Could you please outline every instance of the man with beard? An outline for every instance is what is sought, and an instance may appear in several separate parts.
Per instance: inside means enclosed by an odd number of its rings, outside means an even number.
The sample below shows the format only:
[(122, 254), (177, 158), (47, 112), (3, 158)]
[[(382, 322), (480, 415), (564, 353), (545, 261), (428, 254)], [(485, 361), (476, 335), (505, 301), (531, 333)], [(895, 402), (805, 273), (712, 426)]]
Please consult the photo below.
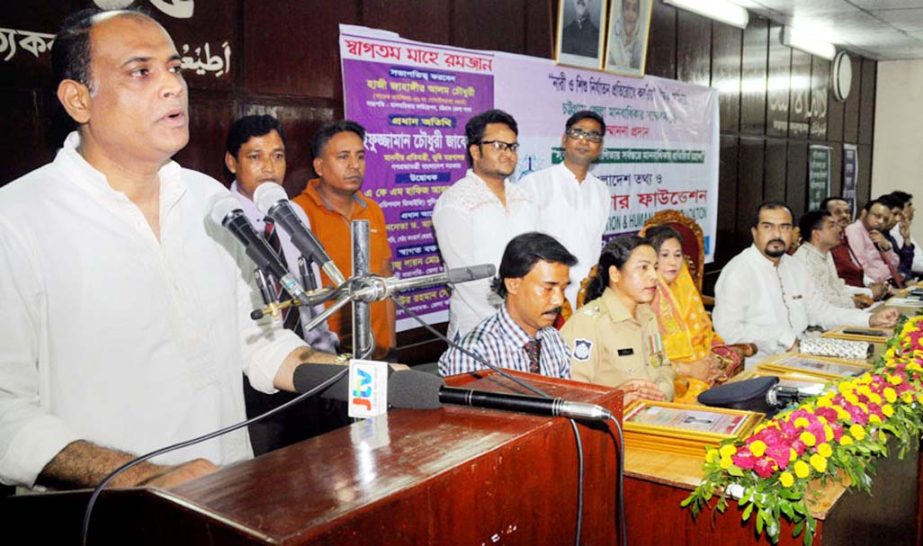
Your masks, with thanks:
[(450, 347), (439, 360), (439, 372), (445, 376), (485, 369), (485, 365), (465, 352), (473, 352), (482, 359), (499, 367), (560, 378), (570, 378), (570, 356), (562, 337), (552, 325), (560, 311), (569, 277), (569, 269), (577, 259), (552, 237), (542, 233), (528, 232), (513, 238), (505, 248), (497, 276), (492, 282), (492, 288), (503, 301), (498, 311), (481, 322), (457, 343), (462, 349)]
[(902, 204), (902, 210), (901, 219), (891, 230), (890, 234), (892, 238), (899, 247), (903, 247), (909, 244), (914, 250), (912, 259), (910, 265), (910, 276), (919, 278), (923, 276), (923, 250), (911, 235), (910, 230), (915, 213), (915, 209), (912, 201), (913, 196), (906, 192), (898, 190), (891, 193), (890, 195)]
[(531, 174), (523, 179), (523, 185), (529, 188), (536, 198), (540, 224), (542, 231), (554, 237), (578, 258), (578, 264), (571, 268), (571, 283), (566, 292), (572, 308), (576, 309), (576, 296), (581, 282), (598, 259), (610, 209), (610, 195), (607, 185), (590, 172), (590, 168), (602, 151), (605, 132), (605, 124), (601, 115), (585, 109), (574, 114), (567, 120), (561, 142), (564, 150), (564, 159), (562, 163)]
[(563, 53), (596, 58), (599, 54), (599, 43), (600, 37), (598, 27), (591, 21), (589, 5), (593, 0), (573, 0), (575, 15), (574, 19), (563, 29), (561, 51)]
[(754, 358), (748, 358), (748, 365), (755, 363), (767, 356), (797, 350), (799, 338), (810, 325), (819, 325), (826, 329), (842, 325), (865, 325), (891, 328), (897, 321), (898, 311), (890, 307), (871, 314), (865, 311), (835, 307), (825, 301), (804, 266), (786, 253), (792, 238), (792, 212), (786, 204), (774, 200), (760, 204), (754, 216), (751, 229), (754, 244), (734, 257), (722, 270), (715, 288), (716, 300), (713, 316), (716, 331), (729, 343), (756, 343), (759, 352)]
[(890, 226), (891, 211), (889, 205), (877, 199), (868, 201), (862, 209), (866, 212), (857, 220), (844, 229), (849, 247), (863, 269), (864, 275), (874, 282), (889, 282), (898, 287), (903, 287), (903, 279), (898, 271), (899, 257), (885, 235), (886, 231)]
[[(518, 127), (514, 118), (502, 110), (489, 110), (470, 119), (466, 125), (467, 159), (471, 167), (465, 176), (443, 192), (433, 210), (433, 223), (443, 261), (448, 269), (488, 263), (498, 265), (506, 244), (517, 235), (538, 229), (538, 218), (534, 197), (530, 191), (509, 181), (517, 165)], [(460, 284), (453, 288), (450, 303), (448, 338), (455, 340), (461, 338), (482, 320), (494, 314), (500, 302), (492, 297), (489, 279)]]

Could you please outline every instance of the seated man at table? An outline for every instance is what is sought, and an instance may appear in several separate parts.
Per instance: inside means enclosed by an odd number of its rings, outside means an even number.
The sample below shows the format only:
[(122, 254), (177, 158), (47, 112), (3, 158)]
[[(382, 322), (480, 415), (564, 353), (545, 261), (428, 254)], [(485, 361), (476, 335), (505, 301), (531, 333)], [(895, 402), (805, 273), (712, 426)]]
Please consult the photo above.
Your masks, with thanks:
[(806, 212), (802, 217), (799, 224), (803, 243), (792, 256), (801, 262), (816, 285), (820, 294), (829, 303), (835, 306), (845, 308), (867, 308), (872, 302), (872, 295), (870, 289), (848, 286), (837, 274), (830, 250), (840, 244), (841, 229), (830, 212), (823, 210)]
[(554, 238), (542, 233), (528, 232), (513, 238), (507, 245), (502, 257), (497, 277), (492, 282), (492, 290), (504, 300), (498, 311), (481, 322), (458, 342), (458, 346), (451, 346), (439, 360), (440, 374), (444, 376), (470, 372), (487, 368), (482, 359), (498, 367), (562, 378), (570, 378), (570, 357), (564, 342), (557, 330), (552, 327), (564, 301), (564, 293), (569, 281), (569, 268), (576, 263), (576, 258)]
[(888, 194), (898, 200), (902, 205), (902, 219), (890, 230), (890, 235), (899, 247), (905, 247), (908, 242), (913, 249), (913, 254), (910, 266), (909, 276), (919, 278), (923, 277), (923, 250), (910, 233), (910, 230), (914, 216), (915, 210), (912, 200), (913, 196), (906, 192), (898, 190)]
[(881, 230), (886, 240), (898, 257), (898, 262), (897, 269), (902, 281), (912, 278), (912, 274), (911, 270), (915, 252), (915, 248), (909, 237), (909, 225), (907, 226), (908, 232), (908, 237), (902, 239), (900, 245), (892, 233), (900, 224), (904, 223), (903, 212), (905, 204), (904, 200), (892, 194), (885, 194), (877, 199), (890, 208), (890, 220)]
[(760, 205), (754, 215), (751, 230), (753, 244), (735, 257), (724, 267), (717, 282), (713, 318), (716, 331), (729, 343), (756, 343), (759, 353), (748, 360), (748, 365), (774, 354), (798, 350), (798, 339), (810, 325), (819, 325), (827, 329), (841, 325), (862, 325), (892, 327), (896, 322), (898, 315), (897, 309), (887, 308), (872, 314), (862, 310), (838, 308), (827, 303), (820, 295), (808, 272), (799, 261), (786, 254), (792, 239), (792, 216), (790, 208), (783, 202), (769, 201)]
[(863, 208), (864, 212), (860, 218), (845, 228), (846, 239), (853, 254), (862, 268), (865, 276), (873, 282), (887, 282), (898, 287), (903, 287), (903, 280), (898, 271), (899, 257), (884, 234), (885, 228), (889, 226), (891, 213), (890, 207), (879, 199), (875, 199), (867, 202)]

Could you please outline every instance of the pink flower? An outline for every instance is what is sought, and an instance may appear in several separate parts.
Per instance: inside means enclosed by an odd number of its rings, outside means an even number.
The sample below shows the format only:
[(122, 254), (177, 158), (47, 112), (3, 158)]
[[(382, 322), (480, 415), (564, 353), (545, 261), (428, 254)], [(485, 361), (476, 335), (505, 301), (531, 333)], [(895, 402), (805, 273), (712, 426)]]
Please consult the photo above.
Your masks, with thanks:
[(735, 465), (743, 469), (753, 469), (756, 462), (756, 458), (752, 454), (747, 447), (740, 447), (734, 456), (732, 456), (732, 460)]
[(779, 443), (777, 444), (767, 444), (767, 447), (765, 457), (771, 458), (780, 469), (786, 469), (789, 463), (790, 453), (790, 449), (789, 444)]
[(773, 461), (767, 457), (763, 457), (756, 460), (754, 467), (754, 469), (758, 476), (762, 478), (769, 478), (773, 474), (775, 470)]

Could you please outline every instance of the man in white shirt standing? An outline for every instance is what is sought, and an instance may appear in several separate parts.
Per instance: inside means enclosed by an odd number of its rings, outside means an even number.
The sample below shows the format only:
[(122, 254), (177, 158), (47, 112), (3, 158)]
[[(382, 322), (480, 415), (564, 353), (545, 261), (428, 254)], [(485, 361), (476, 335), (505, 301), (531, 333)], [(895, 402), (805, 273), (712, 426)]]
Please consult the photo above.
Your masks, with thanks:
[(756, 343), (759, 353), (748, 360), (748, 366), (770, 355), (798, 350), (798, 339), (810, 325), (819, 325), (827, 329), (841, 325), (862, 325), (890, 327), (896, 323), (898, 312), (893, 308), (886, 308), (871, 314), (865, 311), (839, 308), (831, 305), (820, 295), (807, 270), (796, 260), (786, 254), (792, 239), (792, 215), (788, 205), (777, 201), (768, 201), (759, 206), (753, 219), (751, 230), (753, 244), (735, 257), (723, 268), (716, 285), (713, 317), (716, 331), (729, 343)]
[[(258, 210), (253, 200), (254, 193), (260, 184), (271, 182), (282, 185), (286, 171), (286, 153), (285, 132), (280, 122), (271, 115), (249, 115), (235, 120), (229, 129), (226, 143), (225, 166), (236, 177), (230, 187), (231, 193), (240, 200), (241, 208), (258, 232), (264, 235), (273, 249), (277, 250), (294, 278), (299, 279), (306, 288), (319, 287), (320, 274), (316, 264), (308, 265), (292, 242), (289, 234)], [(300, 441), (345, 424), (346, 417), (339, 418), (335, 413), (335, 402), (317, 398), (301, 402), (297, 406), (249, 426), (250, 438), (254, 453), (258, 455)], [(312, 319), (323, 311), (323, 305), (314, 306), (290, 307), (281, 311), (281, 323), (285, 328), (293, 331), (315, 350), (331, 353), (337, 352), (338, 339), (329, 329), (326, 320), (310, 330), (305, 328)], [(244, 395), (248, 419), (257, 416), (293, 399), (294, 393), (279, 392), (274, 394), (261, 393), (244, 381)], [(310, 228), (308, 219), (300, 207), (291, 207), (303, 223)], [(284, 300), (284, 291), (277, 294), (279, 301)]]
[(602, 151), (606, 127), (603, 118), (594, 111), (584, 110), (574, 114), (566, 121), (562, 144), (564, 159), (562, 163), (533, 173), (525, 177), (522, 182), (535, 196), (538, 208), (540, 230), (552, 236), (564, 245), (578, 259), (578, 263), (570, 269), (570, 284), (565, 292), (572, 308), (576, 310), (576, 298), (580, 283), (588, 274), (590, 269), (599, 259), (603, 235), (609, 216), (610, 206), (610, 194), (606, 184), (591, 173), (590, 168)]
[[(54, 161), (0, 188), (0, 427), (0, 482), (9, 485), (91, 487), (138, 454), (195, 437), (244, 419), (241, 369), (254, 387), (266, 393), (294, 389), (294, 369), (306, 361), (335, 363), (335, 356), (314, 351), (288, 331), (249, 319), (252, 292), (241, 268), (244, 252), (227, 231), (208, 220), (211, 202), (229, 195), (219, 182), (169, 160), (189, 142), (188, 90), (181, 73), (181, 59), (168, 33), (153, 19), (137, 12), (90, 9), (67, 17), (51, 51), (59, 101), (79, 128), (69, 136)], [(166, 488), (253, 455), (245, 429), (134, 466), (111, 483), (115, 486), (155, 485)]]
[[(445, 268), (455, 268), (488, 263), (498, 267), (507, 243), (519, 234), (538, 230), (537, 211), (532, 193), (509, 179), (517, 166), (518, 128), (515, 118), (500, 110), (489, 110), (470, 119), (466, 125), (467, 155), (470, 168), (465, 176), (443, 192), (435, 205), (432, 220)], [(451, 296), (448, 338), (458, 340), (484, 319), (493, 314), (502, 301), (491, 292), (489, 279), (455, 285)]]
[(804, 242), (793, 255), (805, 268), (817, 287), (821, 296), (834, 306), (845, 308), (867, 308), (873, 302), (871, 289), (849, 286), (839, 277), (830, 250), (840, 244), (841, 228), (828, 210), (809, 211), (801, 217), (799, 225)]

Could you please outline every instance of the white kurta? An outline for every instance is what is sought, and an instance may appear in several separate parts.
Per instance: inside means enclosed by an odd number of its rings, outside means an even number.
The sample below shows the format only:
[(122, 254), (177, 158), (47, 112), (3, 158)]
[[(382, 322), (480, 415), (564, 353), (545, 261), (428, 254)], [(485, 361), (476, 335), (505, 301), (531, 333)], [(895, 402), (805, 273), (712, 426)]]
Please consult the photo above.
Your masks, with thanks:
[[(504, 183), (506, 203), (505, 207), (482, 179), (469, 169), (466, 176), (444, 191), (435, 205), (432, 218), (439, 248), (446, 268), (454, 268), (491, 263), (498, 268), (507, 243), (516, 236), (539, 228), (534, 199), (530, 191), (507, 179)], [(484, 319), (494, 314), (501, 300), (490, 290), (490, 279), (457, 284), (451, 294), (448, 338), (455, 339), (462, 337)]]
[(578, 181), (573, 173), (563, 163), (533, 173), (522, 179), (522, 184), (530, 190), (536, 199), (539, 217), (539, 230), (553, 236), (578, 258), (578, 264), (570, 269), (570, 284), (565, 292), (572, 306), (576, 310), (576, 298), (580, 283), (599, 259), (603, 236), (611, 207), (611, 199), (607, 185), (589, 172), (582, 182)]
[[(0, 189), (0, 473), (0, 482), (31, 486), (44, 466), (71, 441), (81, 439), (139, 454), (229, 425), (245, 418), (240, 371), (244, 370), (257, 390), (274, 393), (273, 378), (285, 356), (305, 343), (289, 332), (250, 320), (254, 297), (239, 265), (243, 252), (228, 232), (206, 220), (209, 197), (226, 189), (213, 179), (170, 162), (160, 170), (160, 238), (159, 242), (139, 209), (76, 152), (79, 136), (72, 132), (54, 161)], [(158, 460), (169, 464), (201, 456), (221, 465), (253, 456), (246, 431), (242, 430), (167, 455)]]
[(756, 343), (759, 353), (747, 360), (748, 366), (768, 356), (785, 352), (805, 330), (810, 325), (818, 325), (827, 329), (841, 325), (868, 325), (869, 313), (861, 310), (840, 308), (830, 305), (820, 295), (809, 274), (800, 262), (787, 255), (783, 255), (777, 268), (753, 244), (731, 260), (722, 270), (715, 288), (715, 306), (713, 312), (713, 320), (716, 331), (728, 343)]

